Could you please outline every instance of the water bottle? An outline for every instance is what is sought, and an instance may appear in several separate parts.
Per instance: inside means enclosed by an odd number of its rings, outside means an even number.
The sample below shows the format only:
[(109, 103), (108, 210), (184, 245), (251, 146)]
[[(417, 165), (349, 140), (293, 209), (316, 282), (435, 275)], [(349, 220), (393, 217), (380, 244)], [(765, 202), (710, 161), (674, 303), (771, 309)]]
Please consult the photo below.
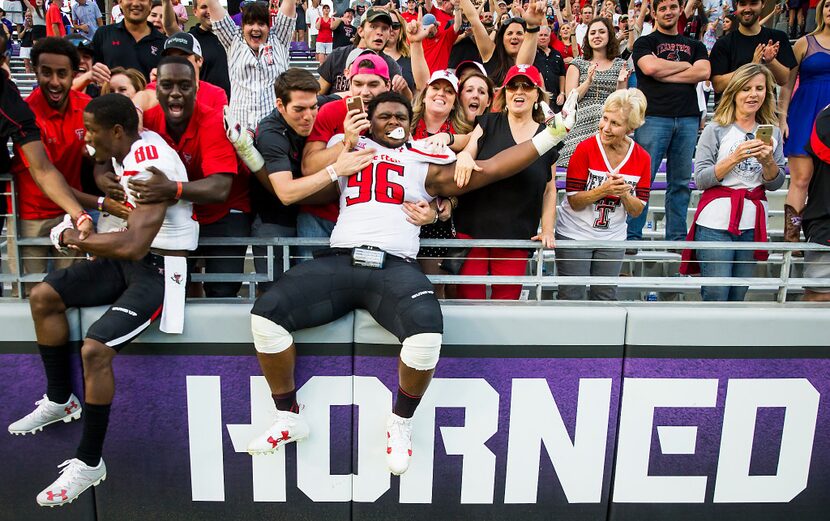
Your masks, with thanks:
[(646, 301), (651, 302), (655, 302), (659, 299), (658, 298), (657, 292), (653, 291), (649, 291), (651, 292), (648, 292), (646, 297)]

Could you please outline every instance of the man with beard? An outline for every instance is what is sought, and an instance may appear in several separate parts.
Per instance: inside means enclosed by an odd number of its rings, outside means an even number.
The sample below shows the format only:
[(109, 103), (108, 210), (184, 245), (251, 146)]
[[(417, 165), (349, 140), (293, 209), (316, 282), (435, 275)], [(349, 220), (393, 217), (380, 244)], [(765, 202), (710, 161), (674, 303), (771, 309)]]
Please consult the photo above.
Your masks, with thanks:
[[(354, 49), (367, 49), (379, 55), (386, 61), (390, 74), (390, 79), (394, 81), (401, 73), (400, 67), (395, 60), (382, 52), (388, 40), (393, 20), (388, 12), (376, 8), (372, 8), (367, 10), (357, 31), (358, 43), (345, 46), (334, 50), (318, 68), (319, 75), (320, 93), (323, 94), (346, 91), (349, 87), (349, 78), (347, 74), (348, 59)], [(402, 78), (397, 82), (405, 87), (406, 83)]]
[(778, 85), (784, 86), (789, 78), (789, 72), (797, 63), (787, 35), (781, 31), (762, 26), (760, 21), (763, 4), (762, 0), (735, 0), (735, 13), (738, 17), (739, 23), (737, 30), (734, 29), (717, 40), (714, 45), (710, 54), (712, 82), (718, 101), (721, 92), (725, 89), (736, 69), (747, 63), (758, 63), (766, 65), (773, 74)]
[[(40, 40), (33, 48), (31, 55), (39, 88), (27, 97), (26, 102), (34, 113), (47, 153), (70, 187), (74, 190), (76, 199), (86, 208), (101, 208), (108, 212), (124, 215), (124, 208), (109, 198), (103, 198), (99, 201), (96, 196), (82, 193), (81, 170), (84, 159), (84, 135), (83, 112), (90, 99), (87, 95), (72, 89), (73, 71), (79, 67), (79, 58), (76, 48), (63, 38), (48, 37)], [(19, 227), (16, 234), (22, 238), (48, 237), (51, 229), (63, 220), (66, 211), (42, 192), (29, 170), (29, 164), (25, 157), (17, 154), (12, 161), (11, 171), (15, 178), (18, 200), (17, 214)], [(24, 273), (46, 273), (49, 254), (49, 246), (29, 246), (20, 248)], [(54, 266), (58, 269), (71, 265), (77, 258), (73, 255), (56, 259)], [(16, 274), (18, 264), (14, 253), (16, 248), (9, 248), (9, 266)], [(27, 294), (33, 284), (26, 284)]]
[(331, 240), (331, 247), (283, 274), (270, 290), (256, 301), (252, 310), (251, 327), (258, 358), (276, 408), (275, 421), (270, 428), (250, 441), (246, 450), (253, 455), (274, 453), (284, 445), (308, 437), (309, 427), (299, 410), (294, 377), (296, 350), (291, 332), (331, 322), (357, 308), (366, 309), (381, 325), (401, 339), (398, 397), (386, 424), (386, 462), (392, 474), (402, 475), (408, 468), (412, 454), (412, 418), (431, 379), (439, 358), (443, 327), (441, 309), (431, 284), (414, 259), (418, 252), (420, 227), (407, 220), (414, 201), (462, 194), (517, 173), (562, 141), (568, 125), (560, 119), (528, 141), (505, 150), (487, 161), (481, 161), (468, 183), (454, 180), (454, 154), (450, 151), (426, 151), (410, 141), (411, 105), (397, 93), (389, 92), (376, 96), (368, 106), (369, 134), (353, 143), (345, 142), (343, 135), (335, 136), (329, 144), (349, 152), (352, 148), (372, 153), (372, 163), (352, 176), (341, 175), (334, 167), (327, 167), (332, 179), (324, 191), (334, 197), (339, 192), (340, 213)]
[[(129, 214), (127, 227), (123, 231), (90, 235), (82, 240), (71, 223), (63, 222), (52, 230), (51, 237), (57, 249), (75, 248), (95, 256), (94, 260), (79, 263), (51, 274), (33, 290), (30, 302), (36, 335), (47, 378), (46, 393), (32, 413), (9, 425), (9, 432), (17, 435), (34, 434), (53, 423), (68, 422), (83, 415), (84, 429), (75, 456), (60, 465), (61, 476), (37, 495), (38, 505), (50, 507), (62, 506), (73, 501), (88, 488), (99, 484), (108, 475), (102, 454), (115, 388), (112, 361), (116, 354), (161, 315), (160, 330), (180, 334), (183, 328), (187, 251), (195, 249), (198, 239), (198, 224), (191, 219), (192, 207), (188, 202), (141, 204), (131, 196), (129, 202), (134, 208)], [(108, 94), (91, 101), (83, 112), (85, 139), (97, 161), (110, 161), (123, 179), (168, 176), (180, 186), (188, 183), (184, 167), (176, 155), (156, 133), (138, 131), (138, 118), (130, 99), (120, 94)], [(88, 307), (111, 304), (105, 313), (87, 329), (81, 350), (85, 393), (83, 407), (72, 391), (71, 352), (66, 310), (71, 307)]]
[[(225, 90), (227, 97), (230, 98), (230, 81), (229, 77), (227, 55), (225, 50), (218, 38), (212, 31), (208, 0), (197, 0), (194, 4), (194, 14), (198, 21), (188, 32), (194, 36), (201, 46), (203, 61), (199, 74), (199, 78)], [(173, 9), (171, 0), (165, 0), (165, 12)]]
[(151, 0), (120, 0), (119, 6), (124, 17), (121, 22), (99, 28), (94, 35), (92, 45), (96, 63), (101, 63), (107, 67), (107, 82), (109, 69), (118, 66), (137, 69), (143, 73), (146, 79), (150, 82), (150, 72), (158, 65), (166, 36), (147, 22), (151, 9), (152, 4)]
[[(184, 184), (180, 190), (176, 182), (163, 176), (153, 176), (149, 180), (131, 181), (128, 187), (142, 204), (169, 203), (182, 200), (194, 203), (194, 213), (199, 224), (201, 237), (247, 237), (250, 231), (250, 207), (247, 172), (241, 176), (233, 147), (224, 134), (222, 123), (222, 112), (197, 101), (197, 83), (195, 68), (189, 60), (181, 56), (168, 56), (159, 63), (156, 90), (158, 105), (143, 113), (143, 123), (145, 128), (159, 134), (178, 154), (185, 166), (189, 182)], [(205, 273), (243, 273), (246, 245), (238, 246), (202, 246), (194, 253), (195, 257), (205, 257)], [(205, 296), (212, 298), (236, 297), (242, 282), (210, 282), (204, 284)]]
[(277, 14), (272, 19), (267, 2), (251, 2), (242, 12), (241, 28), (237, 26), (218, 0), (208, 0), (208, 9), (213, 31), (227, 52), (231, 90), (229, 112), (244, 128), (253, 131), (261, 119), (273, 110), (275, 101), (273, 87), (276, 78), (289, 67), (289, 46), (292, 40), (296, 22), (296, 1), (283, 1)]
[[(666, 240), (680, 241), (685, 239), (687, 231), (686, 223), (690, 194), (689, 184), (700, 119), (697, 102), (696, 84), (710, 77), (710, 67), (705, 46), (701, 42), (678, 33), (678, 19), (681, 13), (680, 0), (653, 0), (652, 12), (656, 23), (656, 31), (636, 39), (632, 55), (637, 76), (637, 84), (648, 100), (645, 123), (635, 131), (635, 140), (650, 154), (652, 183), (664, 156), (667, 160), (666, 223)], [(647, 209), (636, 218), (628, 218), (628, 240), (640, 240), (646, 220)]]

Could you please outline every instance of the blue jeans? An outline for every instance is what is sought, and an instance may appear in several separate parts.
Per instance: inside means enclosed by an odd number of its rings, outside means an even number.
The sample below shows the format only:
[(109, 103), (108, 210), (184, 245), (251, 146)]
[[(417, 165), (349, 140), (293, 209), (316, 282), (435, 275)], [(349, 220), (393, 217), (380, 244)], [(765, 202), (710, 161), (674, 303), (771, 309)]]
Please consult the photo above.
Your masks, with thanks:
[[(666, 176), (667, 180), (667, 188), (665, 198), (666, 226), (666, 240), (680, 241), (685, 240), (687, 232), (686, 220), (691, 191), (688, 185), (691, 178), (693, 157), (698, 136), (699, 116), (680, 117), (674, 118), (667, 117), (647, 116), (643, 125), (635, 131), (634, 140), (644, 148), (651, 156), (652, 184), (664, 156), (667, 160)], [(627, 235), (628, 240), (641, 240), (643, 228), (646, 222), (648, 211), (648, 205), (637, 219), (629, 217), (627, 221), (628, 226)]]
[[(327, 238), (331, 236), (335, 223), (308, 213), (302, 211), (298, 214), (297, 221), (297, 237), (314, 237)], [(313, 247), (303, 246), (297, 246), (298, 263), (313, 258), (313, 251), (326, 248), (326, 246), (317, 246)]]
[[(697, 258), (700, 263), (701, 277), (734, 277), (741, 278), (752, 277), (756, 265), (753, 250), (722, 250), (703, 249), (695, 251)], [(695, 241), (748, 242), (754, 242), (754, 230), (743, 230), (738, 237), (725, 230), (719, 230), (697, 225), (695, 232)], [(748, 288), (744, 286), (702, 286), (701, 294), (703, 301), (743, 301)]]

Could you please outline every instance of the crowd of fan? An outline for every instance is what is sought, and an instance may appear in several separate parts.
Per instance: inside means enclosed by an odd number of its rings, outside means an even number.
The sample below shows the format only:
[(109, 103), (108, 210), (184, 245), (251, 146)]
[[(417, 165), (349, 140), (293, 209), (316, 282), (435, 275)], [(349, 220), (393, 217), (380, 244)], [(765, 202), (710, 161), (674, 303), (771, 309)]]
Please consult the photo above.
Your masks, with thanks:
[[(39, 85), (27, 99), (49, 158), (96, 216), (100, 232), (128, 213), (112, 173), (90, 161), (84, 146), (83, 108), (91, 98), (111, 91), (131, 97), (147, 129), (161, 134), (179, 153), (191, 179), (183, 191), (161, 177), (131, 186), (147, 204), (183, 198), (193, 202), (202, 237), (329, 237), (338, 213), (337, 205), (297, 199), (292, 187), (342, 165), (344, 154), (369, 127), (365, 106), (380, 93), (394, 90), (413, 102), (412, 137), (456, 151), (458, 177), (475, 175), (476, 163), (534, 135), (545, 122), (545, 102), (559, 112), (571, 94), (577, 99), (576, 122), (562, 148), (545, 155), (521, 174), (456, 199), (413, 202), (404, 209), (425, 238), (532, 239), (554, 248), (555, 240), (582, 239), (620, 240), (620, 249), (556, 250), (558, 274), (618, 276), (626, 249), (624, 241), (642, 239), (651, 184), (666, 159), (666, 240), (766, 241), (766, 192), (784, 185), (786, 156), (791, 177), (785, 210), (785, 236), (797, 242), (803, 216), (807, 240), (827, 244), (825, 226), (808, 226), (828, 216), (810, 213), (808, 193), (815, 157), (808, 144), (815, 119), (830, 99), (830, 2), (791, 0), (787, 15), (779, 5), (762, 19), (763, 1), (665, 0), (531, 2), (488, 0), (375, 1), (283, 1), (281, 5), (245, 1), (233, 17), (217, 0), (193, 0), (191, 21), (181, 0), (122, 0), (113, 7), (108, 25), (94, 0), (35, 2), (6, 0), (3, 26), (9, 49), (17, 38), (21, 55)], [(420, 260), (425, 273), (524, 275), (529, 252), (500, 248), (421, 250)], [(29, 163), (19, 152), (0, 168), (13, 173), (18, 194), (16, 237), (43, 237), (64, 217), (61, 208), (44, 196), (28, 172)], [(684, 253), (684, 273), (699, 270), (706, 276), (750, 276), (753, 252), (719, 250)], [(207, 273), (242, 273), (246, 246), (202, 246), (197, 253)], [(19, 94), (7, 77), (0, 95), (0, 107), (10, 115), (2, 130), (18, 146), (27, 143), (27, 121), (12, 101)], [(562, 287), (558, 298), (615, 299), (614, 287)], [(45, 273), (48, 247), (21, 247), (24, 273)], [(319, 78), (289, 65), (291, 49), (319, 59)], [(704, 300), (743, 300), (746, 287), (703, 288)], [(176, 74), (157, 75), (160, 60), (191, 64), (199, 81)], [(204, 283), (206, 297), (232, 297), (239, 292), (240, 282)], [(690, 232), (687, 225), (693, 167), (696, 187), (705, 190)], [(486, 298), (483, 285), (437, 289), (457, 298)], [(520, 286), (493, 286), (491, 299), (517, 299)], [(557, 209), (556, 167), (567, 172), (566, 196)], [(254, 248), (257, 272), (268, 270), (264, 249)], [(705, 123), (708, 96), (718, 103), (713, 122)], [(344, 134), (343, 145), (327, 146), (336, 134)], [(828, 257), (813, 255), (811, 264), (821, 267)], [(761, 126), (773, 126), (771, 138), (759, 135)], [(78, 260), (62, 257), (54, 268)], [(299, 249), (298, 257), (310, 256), (312, 249)], [(278, 251), (274, 266), (283, 265)]]

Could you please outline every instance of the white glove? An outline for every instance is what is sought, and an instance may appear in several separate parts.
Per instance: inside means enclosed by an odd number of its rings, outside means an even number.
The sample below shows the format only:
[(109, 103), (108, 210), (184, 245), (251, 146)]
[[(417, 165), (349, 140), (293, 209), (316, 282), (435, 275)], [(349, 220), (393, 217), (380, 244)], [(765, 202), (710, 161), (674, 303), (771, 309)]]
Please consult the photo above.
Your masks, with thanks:
[(575, 106), (578, 98), (576, 90), (573, 90), (567, 99), (562, 111), (555, 115), (548, 104), (544, 102), (540, 102), (545, 116), (546, 130), (540, 132), (533, 137), (532, 141), (537, 150), (538, 154), (541, 156), (564, 140), (566, 135), (573, 126), (575, 119)]
[(70, 216), (67, 213), (62, 222), (52, 228), (50, 232), (50, 238), (52, 243), (59, 252), (64, 255), (68, 255), (72, 251), (67, 246), (61, 243), (61, 240), (63, 232), (68, 229), (75, 229)]
[(264, 160), (262, 156), (255, 147), (253, 141), (253, 135), (248, 129), (244, 129), (241, 125), (231, 113), (228, 106), (225, 106), (223, 110), (223, 121), (226, 135), (236, 150), (239, 156), (252, 172), (258, 172), (264, 165)]

